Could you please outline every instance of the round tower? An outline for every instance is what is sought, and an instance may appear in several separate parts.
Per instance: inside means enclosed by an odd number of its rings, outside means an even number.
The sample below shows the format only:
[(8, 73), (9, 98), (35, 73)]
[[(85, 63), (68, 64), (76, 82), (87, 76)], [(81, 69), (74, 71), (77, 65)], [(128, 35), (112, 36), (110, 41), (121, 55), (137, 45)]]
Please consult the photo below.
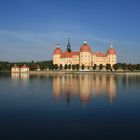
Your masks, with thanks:
[(57, 48), (54, 50), (53, 55), (53, 62), (54, 66), (56, 63), (59, 67), (61, 63), (61, 58), (60, 58), (62, 54), (62, 50), (60, 49), (59, 44), (57, 44)]
[(80, 66), (85, 65), (83, 66), (89, 67), (87, 66), (91, 66), (92, 60), (92, 52), (89, 45), (88, 46), (87, 41), (84, 41), (84, 44), (81, 46), (80, 51)]
[(110, 47), (107, 51), (107, 63), (111, 65), (112, 66), (117, 63), (117, 55), (116, 51), (113, 47), (112, 43), (111, 42)]

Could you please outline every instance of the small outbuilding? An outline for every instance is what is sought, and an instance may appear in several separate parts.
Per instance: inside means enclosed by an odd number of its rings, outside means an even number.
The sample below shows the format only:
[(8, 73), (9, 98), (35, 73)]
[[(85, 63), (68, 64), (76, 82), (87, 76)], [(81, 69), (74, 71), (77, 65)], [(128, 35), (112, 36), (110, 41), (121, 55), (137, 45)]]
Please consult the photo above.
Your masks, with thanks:
[(13, 73), (18, 72), (20, 72), (20, 67), (15, 64), (11, 69), (12, 74)]
[(20, 69), (20, 72), (29, 72), (29, 70), (30, 70), (28, 66), (24, 64)]

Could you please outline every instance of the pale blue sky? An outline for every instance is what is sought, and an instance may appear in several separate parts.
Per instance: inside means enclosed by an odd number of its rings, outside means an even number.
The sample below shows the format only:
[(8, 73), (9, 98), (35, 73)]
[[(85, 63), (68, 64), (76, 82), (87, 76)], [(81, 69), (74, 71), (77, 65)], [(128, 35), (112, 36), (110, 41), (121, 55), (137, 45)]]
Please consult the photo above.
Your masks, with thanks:
[(140, 63), (139, 55), (140, 49), (140, 0), (75, 0), (0, 0), (0, 60), (9, 61), (31, 61), (48, 60), (52, 59), (52, 54), (58, 42), (63, 50), (67, 49), (66, 48), (68, 36), (71, 38), (71, 42), (72, 50), (78, 50), (82, 44), (84, 40), (87, 40), (93, 51), (105, 51), (109, 48), (109, 43), (111, 40), (118, 53), (118, 61), (123, 62)]

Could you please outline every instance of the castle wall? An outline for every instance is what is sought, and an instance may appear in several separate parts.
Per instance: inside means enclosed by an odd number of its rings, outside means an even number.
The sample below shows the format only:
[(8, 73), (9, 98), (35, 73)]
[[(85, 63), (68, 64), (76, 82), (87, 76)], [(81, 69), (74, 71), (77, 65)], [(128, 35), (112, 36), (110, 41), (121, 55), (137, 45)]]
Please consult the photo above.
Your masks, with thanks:
[(53, 55), (53, 64), (57, 64), (59, 67), (61, 63), (63, 67), (64, 66), (66, 65), (64, 64), (70, 65), (68, 64), (73, 65), (79, 64), (80, 66), (84, 65), (85, 67), (89, 67), (94, 65), (95, 63), (98, 67), (101, 63), (104, 66), (106, 66), (106, 64), (110, 64), (112, 66), (117, 63), (117, 57), (115, 49), (112, 48), (112, 44), (110, 48), (111, 49), (108, 49), (107, 53), (98, 52), (94, 53), (92, 52), (90, 48), (86, 43), (86, 41), (82, 47), (81, 47), (79, 52), (72, 52), (64, 51), (66, 52), (62, 53), (61, 49), (57, 47), (57, 49), (53, 52), (56, 52), (57, 53)]
[(56, 55), (58, 54), (54, 55), (53, 56), (53, 62), (54, 66), (56, 63), (59, 67), (61, 63), (61, 59), (60, 56), (62, 55)]
[(84, 65), (85, 66), (91, 66), (92, 64), (92, 57), (91, 52), (80, 52), (80, 57), (79, 55), (80, 59), (80, 66)]

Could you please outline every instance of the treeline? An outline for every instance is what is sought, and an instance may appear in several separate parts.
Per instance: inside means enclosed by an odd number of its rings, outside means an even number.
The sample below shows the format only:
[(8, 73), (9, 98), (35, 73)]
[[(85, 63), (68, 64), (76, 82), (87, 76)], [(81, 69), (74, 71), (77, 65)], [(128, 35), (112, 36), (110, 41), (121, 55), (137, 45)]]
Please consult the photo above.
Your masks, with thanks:
[(35, 61), (27, 62), (6, 62), (0, 61), (0, 71), (7, 71), (11, 70), (11, 67), (15, 65), (15, 64), (20, 67), (24, 65), (25, 63), (28, 67), (29, 65), (30, 70), (36, 70), (38, 67), (38, 65), (41, 70), (48, 69), (53, 69), (53, 61), (51, 60), (49, 61), (43, 61), (33, 62)]
[(79, 64), (75, 65), (67, 65), (67, 64), (63, 66), (62, 65), (58, 66), (57, 64), (53, 65), (53, 61), (51, 60), (49, 61), (43, 61), (33, 62), (35, 61), (27, 62), (15, 62), (9, 63), (11, 62), (6, 62), (0, 61), (0, 71), (10, 71), (12, 66), (14, 66), (14, 64), (15, 64), (20, 67), (24, 65), (25, 64), (29, 67), (31, 71), (37, 70), (39, 68), (41, 70), (73, 70), (77, 71), (81, 69), (82, 70), (88, 69), (92, 71), (100, 71), (104, 70), (109, 71), (116, 71), (120, 70), (125, 71), (140, 71), (140, 64), (132, 64), (120, 63), (114, 64), (111, 68), (111, 65), (110, 64), (106, 64), (106, 66), (103, 66), (101, 63), (98, 67), (95, 63), (92, 67), (86, 67), (83, 65), (82, 64), (81, 68)]
[(104, 66), (101, 64), (97, 66), (95, 63), (94, 65), (90, 67), (85, 67), (83, 64), (80, 68), (79, 64), (75, 65), (67, 65), (67, 64), (63, 66), (62, 65), (58, 66), (57, 64), (53, 65), (53, 69), (58, 70), (79, 70), (79, 69), (83, 70), (87, 69), (86, 70), (96, 71), (100, 71), (104, 70), (109, 71), (115, 71), (119, 70), (128, 71), (139, 71), (140, 69), (140, 64), (133, 64), (129, 63), (131, 64), (121, 63), (116, 63), (118, 64), (114, 64), (112, 67), (110, 64), (106, 64), (106, 66)]
[(140, 64), (134, 64), (128, 63), (130, 64), (122, 63), (118, 63), (113, 65), (114, 70), (118, 70), (131, 71), (139, 71), (140, 69)]
[(0, 71), (4, 71), (9, 70), (11, 69), (12, 65), (11, 63), (7, 62), (0, 61)]
[(136, 70), (134, 71), (139, 71), (140, 69), (140, 64), (134, 64), (128, 63), (130, 64), (123, 63), (120, 63), (113, 65), (114, 69), (119, 70), (117, 69), (121, 69), (125, 71), (126, 70), (133, 71)]

